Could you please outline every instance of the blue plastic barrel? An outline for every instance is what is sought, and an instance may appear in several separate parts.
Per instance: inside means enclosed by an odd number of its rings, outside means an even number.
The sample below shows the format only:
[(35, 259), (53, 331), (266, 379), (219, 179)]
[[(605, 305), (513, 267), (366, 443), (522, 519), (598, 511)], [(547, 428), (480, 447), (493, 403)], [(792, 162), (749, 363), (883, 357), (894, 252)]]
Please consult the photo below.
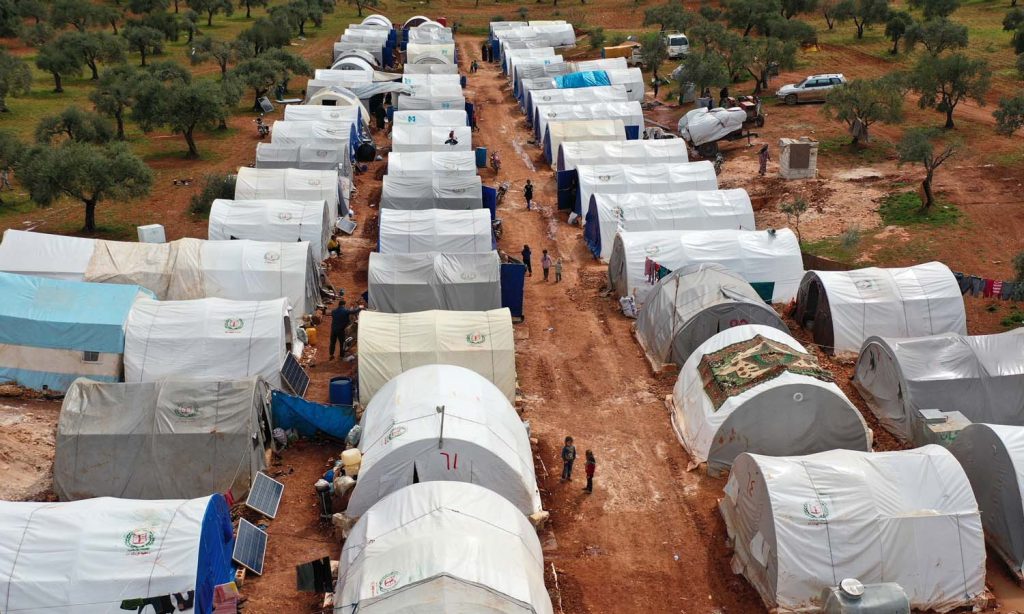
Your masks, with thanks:
[(476, 164), (477, 168), (487, 168), (487, 147), (477, 147), (475, 151), (476, 157)]
[(465, 88), (467, 84), (467, 79), (466, 75), (461, 75), (460, 78), (460, 87)]
[(354, 399), (352, 378), (345, 376), (337, 376), (330, 379), (329, 394), (329, 399), (331, 404), (342, 405), (352, 405)]

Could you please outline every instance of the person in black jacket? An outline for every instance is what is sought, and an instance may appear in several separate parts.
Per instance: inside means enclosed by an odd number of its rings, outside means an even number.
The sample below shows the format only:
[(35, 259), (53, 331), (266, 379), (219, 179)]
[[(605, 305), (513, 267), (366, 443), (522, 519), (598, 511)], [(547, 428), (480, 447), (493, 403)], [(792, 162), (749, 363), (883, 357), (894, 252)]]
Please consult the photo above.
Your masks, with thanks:
[(332, 318), (329, 351), (329, 360), (333, 360), (335, 355), (335, 346), (337, 342), (342, 354), (344, 352), (345, 332), (351, 322), (351, 317), (361, 311), (360, 306), (353, 309), (347, 309), (345, 299), (340, 299), (339, 304), (331, 313)]

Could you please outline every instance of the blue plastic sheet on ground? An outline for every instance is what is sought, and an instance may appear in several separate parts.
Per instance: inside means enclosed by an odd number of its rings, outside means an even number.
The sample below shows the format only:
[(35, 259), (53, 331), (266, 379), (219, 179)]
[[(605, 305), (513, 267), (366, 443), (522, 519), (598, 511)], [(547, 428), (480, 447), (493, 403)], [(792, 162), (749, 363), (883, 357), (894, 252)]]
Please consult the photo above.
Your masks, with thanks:
[(611, 85), (610, 79), (606, 71), (599, 70), (597, 71), (587, 71), (574, 73), (570, 73), (554, 77), (555, 87), (560, 89), (564, 89)]
[(355, 412), (352, 406), (318, 404), (275, 389), (272, 393), (272, 413), (274, 426), (287, 430), (294, 428), (303, 437), (312, 437), (321, 432), (338, 439), (344, 439), (356, 422)]

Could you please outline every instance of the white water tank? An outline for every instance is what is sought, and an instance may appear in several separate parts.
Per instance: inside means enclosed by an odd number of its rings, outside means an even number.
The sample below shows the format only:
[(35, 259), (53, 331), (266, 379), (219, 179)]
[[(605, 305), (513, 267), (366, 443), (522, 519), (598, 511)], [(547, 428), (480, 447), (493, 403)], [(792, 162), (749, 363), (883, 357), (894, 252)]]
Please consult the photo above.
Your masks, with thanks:
[(160, 224), (150, 224), (137, 227), (138, 237), (138, 241), (141, 243), (165, 243), (166, 241), (164, 227)]
[(866, 585), (855, 579), (849, 578), (841, 581), (839, 586), (827, 588), (822, 592), (823, 614), (911, 614), (910, 601), (902, 587), (896, 583), (879, 583)]

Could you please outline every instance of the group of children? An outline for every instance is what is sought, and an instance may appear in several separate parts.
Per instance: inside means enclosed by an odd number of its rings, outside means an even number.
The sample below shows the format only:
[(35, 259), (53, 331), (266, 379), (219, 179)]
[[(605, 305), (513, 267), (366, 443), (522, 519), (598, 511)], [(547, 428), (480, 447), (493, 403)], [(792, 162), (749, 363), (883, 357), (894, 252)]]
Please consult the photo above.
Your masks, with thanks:
[[(564, 482), (571, 481), (573, 465), (577, 456), (573, 438), (570, 436), (566, 436), (561, 455), (563, 464), (563, 468), (561, 480)], [(587, 482), (583, 490), (589, 494), (593, 493), (593, 480), (596, 468), (596, 459), (592, 451), (588, 449), (585, 452), (585, 471)]]

